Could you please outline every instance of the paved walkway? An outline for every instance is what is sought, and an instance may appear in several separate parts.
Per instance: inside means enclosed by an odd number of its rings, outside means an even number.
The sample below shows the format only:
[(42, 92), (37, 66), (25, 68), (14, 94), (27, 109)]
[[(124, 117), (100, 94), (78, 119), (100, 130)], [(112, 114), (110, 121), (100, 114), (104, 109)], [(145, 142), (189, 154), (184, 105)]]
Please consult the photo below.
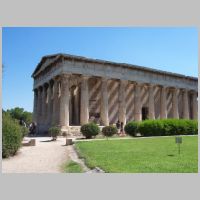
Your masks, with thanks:
[(36, 140), (36, 146), (29, 146), (21, 147), (19, 151), (16, 156), (5, 159), (2, 160), (2, 172), (5, 173), (60, 173), (60, 166), (69, 159), (69, 151), (67, 146), (65, 146), (65, 138), (59, 138), (55, 141), (47, 142), (52, 138), (48, 137), (43, 137), (39, 138), (35, 138)]

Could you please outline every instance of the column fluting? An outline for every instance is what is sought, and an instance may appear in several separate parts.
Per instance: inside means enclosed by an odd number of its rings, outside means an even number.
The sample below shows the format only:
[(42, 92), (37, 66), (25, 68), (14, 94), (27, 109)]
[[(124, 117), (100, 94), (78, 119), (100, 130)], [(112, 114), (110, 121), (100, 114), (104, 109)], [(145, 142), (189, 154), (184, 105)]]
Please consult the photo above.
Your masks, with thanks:
[(195, 91), (193, 92), (192, 93), (192, 116), (193, 114), (192, 118), (194, 119), (198, 119), (198, 105), (197, 96), (197, 92)]
[(126, 105), (125, 101), (126, 95), (126, 89), (127, 81), (125, 80), (120, 80), (119, 93), (119, 120), (121, 123), (122, 121), (125, 126), (126, 123)]
[(149, 105), (149, 119), (155, 119), (155, 110), (154, 95), (154, 85), (152, 84), (150, 84), (148, 85), (149, 89), (149, 103), (148, 101)]
[(84, 123), (88, 123), (89, 117), (89, 99), (88, 94), (89, 96), (88, 91), (88, 81), (89, 77), (87, 76), (82, 76), (81, 79), (81, 105), (80, 120), (81, 125), (86, 124)]
[(100, 113), (101, 121), (102, 125), (106, 126), (109, 125), (108, 109), (108, 97), (107, 84), (107, 80), (108, 82), (107, 78), (102, 78), (101, 83), (101, 108)]
[(189, 109), (188, 94), (188, 90), (186, 89), (184, 89), (183, 96), (183, 118), (185, 119), (189, 119)]
[(69, 81), (70, 75), (68, 74), (62, 74), (61, 77), (61, 86), (60, 93), (61, 91), (60, 98), (60, 121), (59, 126), (60, 124), (61, 128), (64, 128), (69, 126), (69, 101), (70, 97), (69, 86)]
[(141, 106), (142, 108), (141, 99), (141, 89), (142, 85), (137, 83), (135, 85), (135, 98), (134, 113), (134, 117), (135, 121), (141, 121), (142, 119), (142, 115), (141, 110), (142, 110)]
[(178, 119), (179, 119), (178, 103), (178, 89), (176, 88), (173, 89), (172, 105), (173, 114), (173, 118)]
[(162, 86), (161, 91), (161, 102), (160, 117), (162, 119), (166, 119), (167, 117), (167, 111), (166, 96), (166, 92), (167, 88), (164, 86)]

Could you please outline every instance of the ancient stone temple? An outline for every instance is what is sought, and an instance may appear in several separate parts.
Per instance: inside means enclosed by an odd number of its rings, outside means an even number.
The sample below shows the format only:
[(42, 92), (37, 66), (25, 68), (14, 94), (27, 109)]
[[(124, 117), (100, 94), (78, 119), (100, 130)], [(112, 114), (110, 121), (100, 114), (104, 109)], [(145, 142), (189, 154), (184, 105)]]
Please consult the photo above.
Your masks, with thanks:
[(73, 126), (79, 126), (93, 120), (97, 123), (103, 126), (105, 125), (114, 124), (119, 120), (125, 124), (130, 121), (134, 120), (138, 121), (147, 119), (174, 118), (197, 119), (198, 105), (197, 99), (198, 93), (198, 79), (195, 77), (191, 77), (134, 65), (93, 59), (65, 54), (56, 54), (43, 57), (38, 65), (32, 75), (34, 79), (34, 120), (37, 124), (39, 133), (47, 131), (49, 127), (53, 125), (60, 126), (63, 131), (67, 130)]

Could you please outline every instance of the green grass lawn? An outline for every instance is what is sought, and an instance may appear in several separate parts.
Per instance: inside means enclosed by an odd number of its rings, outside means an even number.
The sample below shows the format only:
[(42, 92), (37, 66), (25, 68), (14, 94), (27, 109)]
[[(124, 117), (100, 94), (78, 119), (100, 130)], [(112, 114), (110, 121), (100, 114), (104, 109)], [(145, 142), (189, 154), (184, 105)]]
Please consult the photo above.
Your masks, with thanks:
[(70, 162), (64, 163), (61, 167), (61, 171), (65, 173), (82, 173), (83, 171), (82, 167), (77, 163), (73, 161), (68, 161)]
[(179, 172), (198, 173), (198, 136), (183, 136), (183, 142), (181, 145), (181, 153), (179, 156), (178, 151), (177, 144), (175, 144), (175, 137), (173, 136), (171, 137), (143, 138), (130, 139), (116, 140), (105, 140), (84, 141), (80, 141), (75, 144), (76, 148), (79, 153), (80, 157), (84, 158), (87, 166), (93, 168), (96, 166), (102, 169), (107, 172), (130, 173), (145, 173), (143, 172), (152, 173), (163, 173), (168, 172), (181, 173)]

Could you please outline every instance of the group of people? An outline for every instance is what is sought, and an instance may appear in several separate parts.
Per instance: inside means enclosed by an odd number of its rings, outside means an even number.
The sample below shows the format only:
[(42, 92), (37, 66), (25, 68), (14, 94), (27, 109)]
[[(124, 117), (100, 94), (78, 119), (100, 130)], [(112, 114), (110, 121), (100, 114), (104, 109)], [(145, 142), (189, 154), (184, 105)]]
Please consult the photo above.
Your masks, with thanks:
[(31, 122), (28, 126), (23, 119), (24, 118), (20, 118), (19, 123), (20, 126), (23, 126), (29, 129), (29, 135), (35, 135), (36, 133), (36, 123), (35, 122)]
[(119, 119), (116, 124), (116, 128), (117, 126), (119, 136), (125, 136), (124, 127), (124, 123), (119, 121)]

